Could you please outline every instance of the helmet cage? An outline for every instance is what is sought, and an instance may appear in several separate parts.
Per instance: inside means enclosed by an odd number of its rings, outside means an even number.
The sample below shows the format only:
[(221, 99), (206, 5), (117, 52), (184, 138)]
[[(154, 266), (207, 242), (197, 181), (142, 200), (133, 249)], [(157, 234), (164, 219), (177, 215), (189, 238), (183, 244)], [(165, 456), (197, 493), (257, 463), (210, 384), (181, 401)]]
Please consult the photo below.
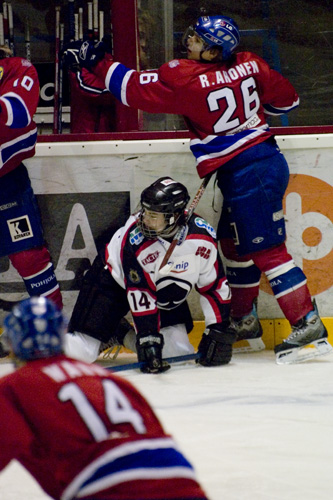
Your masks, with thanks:
[(51, 301), (43, 297), (32, 297), (23, 301), (14, 307), (12, 311), (4, 320), (4, 333), (5, 341), (16, 357), (22, 360), (29, 360), (52, 357), (63, 352), (63, 336), (65, 332), (66, 324), (61, 312)]
[[(174, 213), (157, 211), (155, 212), (163, 214), (165, 223), (165, 227), (163, 229), (159, 230), (154, 229), (145, 224), (144, 220), (145, 216), (146, 209), (143, 204), (139, 213), (138, 224), (143, 235), (148, 239), (155, 239), (159, 237), (166, 238), (174, 236), (177, 230), (179, 223), (180, 213)], [(150, 211), (155, 211), (148, 208), (146, 208)]]

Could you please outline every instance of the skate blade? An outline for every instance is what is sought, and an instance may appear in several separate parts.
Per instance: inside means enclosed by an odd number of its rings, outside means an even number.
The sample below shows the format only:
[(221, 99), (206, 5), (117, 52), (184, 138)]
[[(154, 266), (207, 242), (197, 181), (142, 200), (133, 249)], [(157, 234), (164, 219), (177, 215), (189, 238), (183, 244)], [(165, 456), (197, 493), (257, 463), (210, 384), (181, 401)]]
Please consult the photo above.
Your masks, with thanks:
[(233, 354), (241, 354), (246, 353), (257, 352), (261, 351), (265, 349), (265, 345), (262, 339), (263, 338), (256, 338), (254, 339), (248, 339), (240, 341), (240, 342), (244, 342), (248, 344), (243, 346), (233, 348)]
[[(285, 364), (295, 364), (303, 362), (324, 355), (329, 354), (333, 349), (326, 338), (315, 341), (307, 346), (296, 348), (284, 351), (276, 354), (276, 363), (280, 365)], [(312, 346), (314, 347), (307, 347)]]
[[(115, 345), (114, 347), (110, 348), (103, 352), (103, 359), (108, 359), (115, 360), (117, 357), (122, 347), (123, 346), (120, 345), (116, 346), (116, 349), (114, 353), (113, 352)], [(113, 355), (111, 354), (113, 353)]]

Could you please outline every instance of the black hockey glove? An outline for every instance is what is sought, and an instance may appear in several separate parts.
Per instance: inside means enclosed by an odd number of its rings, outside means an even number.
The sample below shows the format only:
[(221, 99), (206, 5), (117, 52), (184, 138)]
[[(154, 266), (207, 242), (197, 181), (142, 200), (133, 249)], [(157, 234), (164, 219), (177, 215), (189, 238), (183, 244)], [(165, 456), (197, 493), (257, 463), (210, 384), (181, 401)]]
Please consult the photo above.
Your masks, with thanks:
[(203, 335), (198, 347), (198, 352), (202, 356), (196, 361), (204, 366), (218, 366), (227, 364), (230, 362), (232, 355), (232, 345), (236, 340), (236, 334), (233, 329), (232, 330), (228, 324), (217, 324), (213, 325), (210, 325)]
[(136, 343), (137, 354), (138, 356), (138, 361), (146, 364), (139, 369), (144, 373), (161, 373), (169, 369), (170, 365), (166, 362), (162, 362), (162, 349), (164, 344), (164, 340), (162, 335), (158, 333), (153, 334), (149, 334), (144, 336), (139, 336)]
[(64, 46), (64, 47), (60, 54), (60, 55), (63, 59), (64, 63), (70, 71), (76, 72), (80, 70), (81, 66), (80, 67), (79, 54), (79, 48), (82, 43), (83, 42), (72, 42)]
[(78, 67), (83, 67), (91, 70), (98, 62), (104, 58), (106, 50), (106, 47), (104, 43), (99, 41), (91, 41), (87, 40), (83, 42), (81, 41), (73, 42), (67, 45), (62, 52), (64, 59), (65, 64), (74, 72)]

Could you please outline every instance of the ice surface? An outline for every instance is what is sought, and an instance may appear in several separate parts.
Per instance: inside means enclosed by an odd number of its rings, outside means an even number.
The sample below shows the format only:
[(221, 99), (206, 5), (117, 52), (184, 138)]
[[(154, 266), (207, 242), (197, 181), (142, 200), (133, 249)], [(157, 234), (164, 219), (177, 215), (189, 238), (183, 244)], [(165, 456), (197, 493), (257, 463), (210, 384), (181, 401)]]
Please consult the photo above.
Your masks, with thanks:
[[(173, 366), (168, 372), (158, 375), (147, 375), (133, 370), (120, 372), (119, 376), (127, 378), (142, 392), (152, 405), (168, 432), (173, 434), (184, 453), (194, 466), (200, 481), (211, 500), (332, 500), (333, 488), (333, 354), (297, 365), (276, 366), (273, 351), (263, 351), (258, 353), (234, 355), (232, 363), (224, 367), (208, 368), (196, 365), (192, 362)], [(49, 498), (19, 464), (13, 462), (0, 475), (0, 500), (44, 500)], [(128, 362), (130, 355), (123, 355), (117, 360), (118, 364)], [(0, 374), (8, 370), (8, 365), (0, 365)]]

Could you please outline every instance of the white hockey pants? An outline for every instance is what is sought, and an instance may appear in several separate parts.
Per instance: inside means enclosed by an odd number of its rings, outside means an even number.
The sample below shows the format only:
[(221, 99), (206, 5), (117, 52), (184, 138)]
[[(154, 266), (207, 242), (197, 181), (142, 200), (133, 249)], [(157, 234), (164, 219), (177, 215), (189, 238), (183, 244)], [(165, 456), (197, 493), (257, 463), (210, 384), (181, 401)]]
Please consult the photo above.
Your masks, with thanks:
[[(67, 356), (90, 363), (94, 362), (98, 358), (101, 344), (101, 341), (79, 332), (75, 332), (75, 335), (69, 333), (65, 335), (64, 349)], [(160, 331), (164, 338), (163, 358), (185, 355), (194, 353), (194, 348), (190, 342), (184, 324), (179, 324), (162, 328)], [(124, 346), (131, 351), (136, 352), (136, 333), (132, 330), (127, 333), (124, 339)]]

